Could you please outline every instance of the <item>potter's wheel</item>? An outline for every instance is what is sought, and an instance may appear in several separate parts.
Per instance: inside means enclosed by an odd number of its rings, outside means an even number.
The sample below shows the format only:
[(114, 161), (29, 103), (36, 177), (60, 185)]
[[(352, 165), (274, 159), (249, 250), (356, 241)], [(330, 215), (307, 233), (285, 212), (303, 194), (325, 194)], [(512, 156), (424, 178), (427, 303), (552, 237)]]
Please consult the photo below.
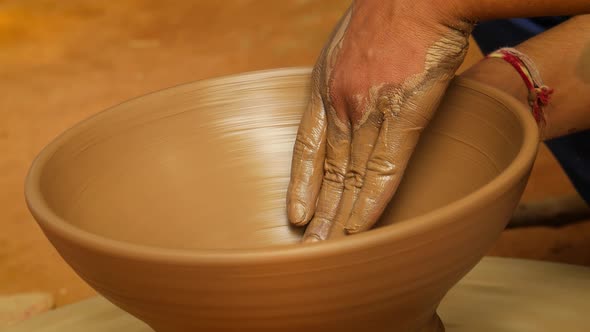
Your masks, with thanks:
[[(559, 264), (514, 259), (486, 257), (460, 282), (450, 291), (441, 304), (438, 311), (445, 324), (447, 332), (528, 332), (561, 331), (576, 332), (588, 331), (590, 304), (590, 268)], [(68, 332), (72, 331), (101, 332), (153, 332), (148, 326), (113, 305), (101, 297), (97, 297), (76, 304), (70, 305), (37, 317), (6, 330), (3, 332)]]

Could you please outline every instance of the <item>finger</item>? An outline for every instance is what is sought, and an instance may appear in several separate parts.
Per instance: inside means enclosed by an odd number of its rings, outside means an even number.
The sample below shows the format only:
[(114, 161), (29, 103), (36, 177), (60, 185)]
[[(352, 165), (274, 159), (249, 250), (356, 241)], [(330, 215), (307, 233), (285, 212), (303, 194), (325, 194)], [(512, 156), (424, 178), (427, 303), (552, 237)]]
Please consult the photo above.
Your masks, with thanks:
[(314, 71), (312, 78), (313, 92), (307, 109), (302, 118), (297, 135), (294, 147), (291, 167), (291, 176), (287, 196), (287, 208), (288, 218), (291, 223), (297, 225), (303, 225), (307, 224), (313, 215), (318, 195), (322, 181), (325, 152), (326, 128), (326, 116), (322, 100), (317, 87), (317, 78), (314, 77), (316, 72)]
[(378, 138), (372, 153), (367, 163), (366, 173), (363, 187), (360, 191), (345, 226), (346, 233), (351, 234), (360, 232), (369, 229), (376, 221), (391, 198), (400, 181), (404, 161), (408, 158), (413, 146), (412, 141), (417, 139), (419, 128), (396, 128), (392, 114), (385, 114)]
[(344, 187), (344, 178), (349, 157), (350, 147), (350, 126), (345, 122), (338, 118), (333, 108), (327, 114), (328, 126), (327, 124), (326, 157), (324, 165), (324, 175), (315, 213), (313, 218), (307, 228), (303, 238), (303, 242), (312, 242), (324, 240), (328, 237), (332, 222), (334, 219)]
[(328, 100), (326, 92), (327, 86), (327, 78), (330, 74), (332, 64), (328, 64), (327, 60), (336, 58), (335, 53), (337, 52), (350, 18), (350, 7), (337, 24), (330, 37), (330, 41), (322, 51), (311, 77), (312, 92), (310, 102), (300, 124), (294, 148), (290, 182), (287, 195), (287, 207), (288, 219), (292, 224), (301, 226), (306, 225), (314, 214), (324, 169), (326, 132), (327, 128), (327, 116), (324, 108)]
[(344, 188), (336, 216), (333, 222), (329, 238), (337, 238), (345, 235), (345, 225), (349, 217), (355, 202), (363, 186), (364, 179), (366, 175), (366, 169), (367, 163), (376, 143), (383, 118), (383, 113), (373, 110), (366, 115), (366, 119), (354, 126), (352, 133), (352, 141), (350, 155), (350, 162), (348, 166), (344, 181)]
[[(375, 224), (394, 194), (400, 182), (408, 162), (424, 127), (426, 126), (437, 107), (448, 84), (447, 80), (431, 85), (426, 93), (413, 93), (410, 98), (394, 105), (380, 105), (379, 109), (383, 114), (383, 120), (375, 146), (367, 164), (367, 169), (363, 186), (354, 205), (345, 227), (346, 233), (353, 234), (368, 230)], [(396, 98), (386, 98), (391, 101)]]

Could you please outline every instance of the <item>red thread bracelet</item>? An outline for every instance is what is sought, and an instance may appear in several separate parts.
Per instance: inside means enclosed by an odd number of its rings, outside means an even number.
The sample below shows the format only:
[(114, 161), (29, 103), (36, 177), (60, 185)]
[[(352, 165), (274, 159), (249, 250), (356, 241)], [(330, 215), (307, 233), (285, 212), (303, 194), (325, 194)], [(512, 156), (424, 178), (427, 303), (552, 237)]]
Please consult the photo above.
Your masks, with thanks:
[(552, 94), (554, 90), (543, 84), (540, 75), (533, 62), (524, 54), (512, 48), (502, 48), (488, 55), (487, 58), (501, 58), (513, 66), (523, 80), (529, 92), (528, 95), (528, 102), (532, 110), (532, 114), (540, 127), (544, 128), (547, 122), (547, 118), (543, 108), (548, 105)]

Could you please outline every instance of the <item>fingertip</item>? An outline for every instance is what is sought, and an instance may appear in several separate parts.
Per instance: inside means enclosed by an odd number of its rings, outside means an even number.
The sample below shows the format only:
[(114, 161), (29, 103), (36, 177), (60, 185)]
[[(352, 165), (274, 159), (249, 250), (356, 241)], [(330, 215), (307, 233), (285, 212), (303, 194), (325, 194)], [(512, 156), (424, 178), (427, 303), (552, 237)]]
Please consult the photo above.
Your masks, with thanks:
[(303, 236), (302, 241), (304, 243), (314, 242), (326, 240), (329, 236), (332, 223), (328, 220), (324, 218), (318, 217), (314, 217), (309, 224)]
[(368, 229), (367, 224), (367, 223), (362, 221), (359, 217), (355, 215), (351, 215), (346, 224), (345, 229), (346, 234), (353, 235), (351, 234), (356, 234), (364, 231)]
[(288, 218), (291, 224), (298, 226), (302, 226), (306, 225), (309, 221), (307, 214), (307, 209), (305, 205), (298, 201), (296, 201), (289, 204), (288, 211)]
[(303, 238), (301, 242), (304, 243), (314, 243), (322, 241), (322, 239), (316, 234), (306, 234)]

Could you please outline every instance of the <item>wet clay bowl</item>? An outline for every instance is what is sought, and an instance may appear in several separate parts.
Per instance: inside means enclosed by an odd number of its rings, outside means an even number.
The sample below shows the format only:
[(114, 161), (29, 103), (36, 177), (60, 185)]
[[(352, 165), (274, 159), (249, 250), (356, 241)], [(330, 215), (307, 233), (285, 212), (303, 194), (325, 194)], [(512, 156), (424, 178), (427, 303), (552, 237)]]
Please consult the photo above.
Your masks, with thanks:
[(478, 262), (502, 231), (521, 195), (536, 153), (538, 134), (535, 123), (526, 109), (513, 99), (487, 86), (456, 78), (430, 126), (425, 131), (400, 188), (380, 222), (379, 227), (362, 234), (306, 246), (296, 244), (302, 232), (287, 225), (285, 203), (291, 154), (298, 123), (309, 95), (309, 69), (283, 69), (225, 77), (183, 85), (131, 100), (101, 113), (72, 128), (48, 145), (33, 163), (26, 182), (26, 196), (30, 210), (53, 245), (79, 275), (105, 297), (160, 332), (213, 331), (443, 331), (435, 309), (448, 290)]

